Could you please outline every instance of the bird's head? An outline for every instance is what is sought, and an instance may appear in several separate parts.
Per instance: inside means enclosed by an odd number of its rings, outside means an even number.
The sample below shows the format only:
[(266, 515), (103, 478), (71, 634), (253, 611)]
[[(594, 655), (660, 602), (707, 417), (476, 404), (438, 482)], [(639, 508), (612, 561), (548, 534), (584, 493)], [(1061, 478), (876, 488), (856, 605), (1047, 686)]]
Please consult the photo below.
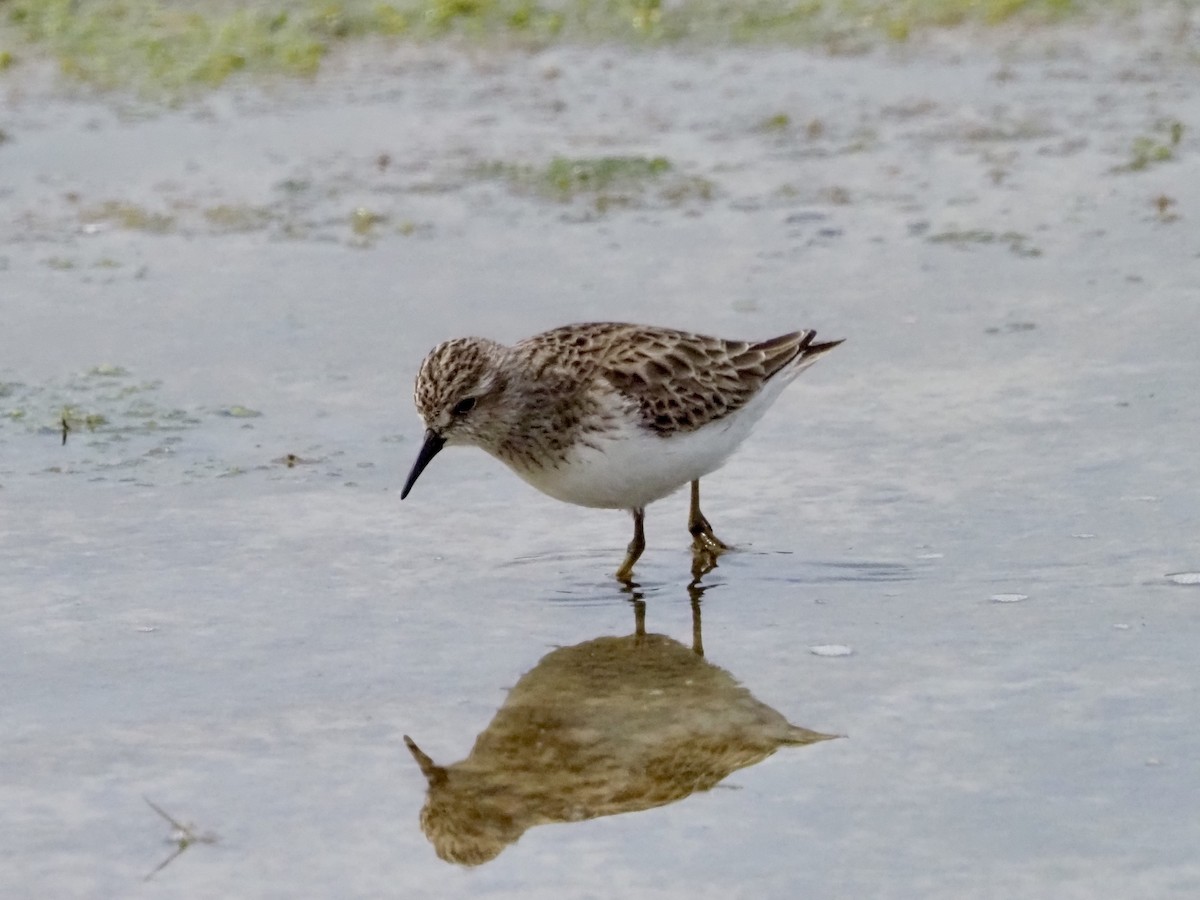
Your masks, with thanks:
[(436, 346), (423, 361), (415, 382), (414, 402), (426, 426), (424, 442), (401, 493), (403, 500), (425, 467), (445, 445), (471, 445), (487, 447), (497, 439), (503, 427), (503, 399), (507, 382), (502, 366), (505, 348), (496, 342), (481, 338), (469, 337), (450, 340)]

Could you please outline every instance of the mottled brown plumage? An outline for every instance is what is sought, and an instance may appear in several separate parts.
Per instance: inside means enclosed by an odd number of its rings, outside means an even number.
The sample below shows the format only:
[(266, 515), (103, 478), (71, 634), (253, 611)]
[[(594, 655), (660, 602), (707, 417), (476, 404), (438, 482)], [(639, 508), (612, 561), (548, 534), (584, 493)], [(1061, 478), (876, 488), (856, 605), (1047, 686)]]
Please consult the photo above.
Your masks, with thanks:
[(516, 344), (513, 351), (527, 354), (535, 364), (538, 381), (560, 368), (574, 372), (576, 385), (602, 379), (637, 406), (643, 427), (662, 436), (692, 431), (740, 409), (768, 379), (801, 354), (817, 356), (841, 342), (812, 344), (816, 331), (796, 332), (760, 342), (732, 341), (665, 328), (617, 323), (590, 323), (557, 328)]

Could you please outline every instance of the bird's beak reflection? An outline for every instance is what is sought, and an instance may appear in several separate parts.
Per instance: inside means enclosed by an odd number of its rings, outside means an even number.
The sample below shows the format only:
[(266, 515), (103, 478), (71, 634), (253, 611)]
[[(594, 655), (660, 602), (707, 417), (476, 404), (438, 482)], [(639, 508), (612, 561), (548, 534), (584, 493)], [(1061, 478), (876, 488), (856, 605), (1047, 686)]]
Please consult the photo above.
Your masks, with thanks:
[(401, 500), (407, 497), (418, 477), (430, 462), (445, 445), (445, 439), (430, 428), (425, 434), (425, 439), (406, 481), (401, 493)]

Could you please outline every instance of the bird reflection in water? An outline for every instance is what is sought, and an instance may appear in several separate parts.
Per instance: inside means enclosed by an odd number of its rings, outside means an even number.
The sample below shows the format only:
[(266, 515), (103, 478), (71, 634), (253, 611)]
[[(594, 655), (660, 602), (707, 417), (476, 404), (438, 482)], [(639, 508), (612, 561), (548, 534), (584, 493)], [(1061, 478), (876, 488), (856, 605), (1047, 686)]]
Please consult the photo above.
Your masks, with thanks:
[(635, 592), (636, 633), (624, 637), (608, 636), (552, 651), (517, 682), (487, 728), (478, 737), (468, 757), (449, 766), (438, 765), (406, 735), (404, 740), (428, 782), (427, 798), (420, 815), (421, 827), (442, 859), (467, 866), (490, 862), (532, 826), (577, 821), (662, 806), (710, 789), (734, 771), (758, 763), (783, 746), (805, 745), (837, 737), (792, 725), (780, 713), (757, 700), (726, 671), (704, 660), (700, 623), (700, 586), (692, 585), (693, 639), (691, 648), (669, 637), (645, 632), (645, 604)]

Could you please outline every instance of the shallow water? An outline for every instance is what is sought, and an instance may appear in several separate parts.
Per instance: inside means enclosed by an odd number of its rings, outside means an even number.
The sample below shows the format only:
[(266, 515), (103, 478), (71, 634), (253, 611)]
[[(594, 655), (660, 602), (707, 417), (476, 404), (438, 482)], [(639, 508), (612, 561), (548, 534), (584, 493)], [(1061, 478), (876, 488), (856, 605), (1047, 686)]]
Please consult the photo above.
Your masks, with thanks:
[[(1019, 54), (976, 47), (850, 58), (723, 49), (691, 55), (557, 49), (530, 56), (407, 50), (355, 60), (310, 86), (222, 93), (178, 111), (144, 116), (116, 103), (10, 91), (0, 152), (0, 310), (0, 683), (5, 684), (0, 889), (5, 896), (562, 896), (1189, 897), (1200, 891), (1195, 647), (1200, 636), (1199, 552), (1196, 302), (1200, 284), (1197, 72), (1148, 39), (1075, 29)], [(441, 861), (419, 826), (427, 785), (402, 736), (444, 766), (466, 758), (520, 679), (555, 649), (634, 633), (636, 606), (611, 578), (630, 533), (627, 515), (569, 508), (538, 495), (478, 452), (443, 453), (402, 505), (397, 495), (421, 435), (408, 393), (420, 356), (441, 338), (469, 332), (510, 340), (575, 319), (636, 319), (745, 338), (808, 327), (849, 340), (786, 392), (733, 463), (705, 481), (705, 509), (720, 536), (740, 547), (702, 581), (703, 657), (789, 723), (844, 738), (777, 752), (667, 806), (530, 827), (488, 863), (466, 869)], [(666, 156), (674, 177), (706, 179), (710, 196), (643, 186), (608, 204), (587, 193), (563, 204), (479, 175), (483, 163), (540, 164), (553, 157)], [(685, 496), (652, 506), (639, 576), (647, 631), (693, 645)], [(143, 884), (177, 844), (144, 797), (218, 842), (194, 844)], [(1170, 145), (1170, 121), (1186, 125), (1171, 160), (1124, 172), (1139, 137)], [(620, 741), (620, 716), (607, 710), (603, 739)], [(682, 699), (677, 728), (699, 733)]]

